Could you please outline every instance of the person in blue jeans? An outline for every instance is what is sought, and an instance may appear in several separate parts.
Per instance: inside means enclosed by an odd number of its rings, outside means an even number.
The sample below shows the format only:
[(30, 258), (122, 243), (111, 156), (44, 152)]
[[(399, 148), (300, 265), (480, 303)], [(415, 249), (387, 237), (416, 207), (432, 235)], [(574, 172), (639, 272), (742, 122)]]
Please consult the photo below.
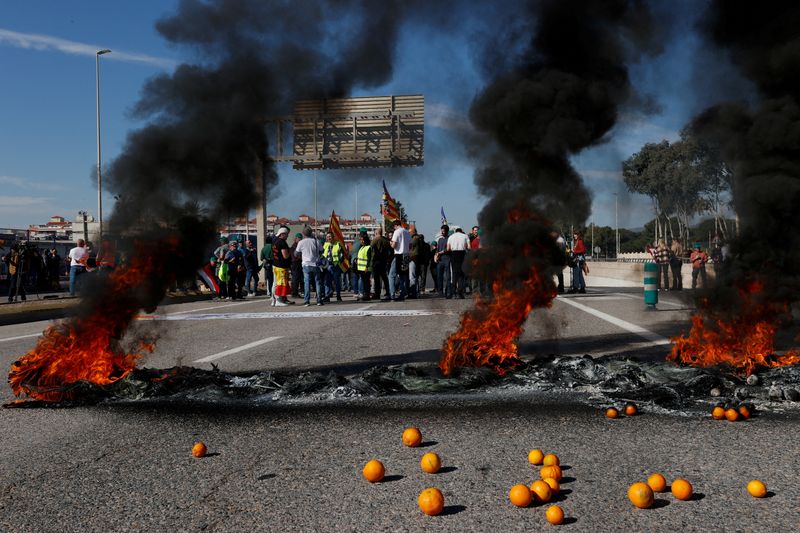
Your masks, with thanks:
[(301, 263), (304, 281), (304, 306), (310, 306), (311, 284), (311, 279), (314, 279), (316, 290), (316, 302), (318, 306), (323, 306), (324, 293), (325, 289), (322, 282), (322, 273), (318, 264), (320, 258), (322, 253), (322, 248), (319, 243), (313, 235), (313, 231), (310, 227), (306, 227), (303, 231), (304, 238), (297, 243), (295, 251), (295, 255), (301, 257)]
[(70, 296), (75, 296), (79, 283), (79, 277), (86, 272), (85, 266), (89, 256), (84, 239), (78, 239), (77, 246), (71, 249), (66, 260), (70, 262), (69, 281), (69, 286)]

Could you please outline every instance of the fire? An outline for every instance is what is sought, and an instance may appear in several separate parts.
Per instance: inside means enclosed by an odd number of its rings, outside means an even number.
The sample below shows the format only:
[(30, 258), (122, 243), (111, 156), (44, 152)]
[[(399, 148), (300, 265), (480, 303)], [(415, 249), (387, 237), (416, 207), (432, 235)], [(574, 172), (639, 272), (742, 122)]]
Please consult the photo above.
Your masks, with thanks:
[(723, 364), (729, 365), (739, 372), (749, 375), (759, 367), (776, 367), (800, 363), (800, 352), (793, 350), (778, 355), (774, 348), (774, 340), (780, 319), (788, 314), (788, 306), (778, 302), (767, 302), (762, 298), (764, 289), (763, 284), (753, 280), (739, 289), (740, 301), (740, 309), (733, 318), (714, 316), (707, 301), (703, 312), (692, 317), (692, 327), (688, 336), (679, 336), (671, 339), (673, 344), (672, 351), (668, 359), (692, 365), (705, 367)]
[[(536, 307), (549, 308), (557, 294), (556, 286), (540, 264), (532, 258), (535, 249), (529, 244), (522, 249), (522, 256), (531, 259), (531, 266), (525, 279), (520, 284), (509, 286), (508, 265), (492, 283), (493, 298), (487, 300), (477, 295), (475, 308), (462, 314), (458, 329), (447, 338), (444, 344), (439, 366), (444, 375), (450, 375), (455, 368), (464, 366), (475, 367), (488, 366), (501, 375), (520, 364), (516, 341), (523, 331), (523, 325), (532, 309)], [(513, 224), (523, 220), (535, 219), (535, 215), (519, 210), (513, 210), (508, 215), (508, 221)]]
[(154, 349), (154, 345), (142, 340), (130, 354), (119, 346), (119, 341), (139, 310), (142, 291), (152, 291), (153, 285), (149, 282), (160, 276), (163, 282), (164, 271), (159, 256), (165, 260), (170, 250), (159, 249), (157, 254), (147, 246), (141, 245), (130, 261), (110, 274), (88, 313), (47, 328), (34, 349), (13, 363), (9, 375), (9, 383), (15, 396), (25, 395), (34, 400), (56, 402), (75, 398), (72, 390), (80, 381), (100, 385), (108, 385), (128, 375), (134, 368), (140, 357)]

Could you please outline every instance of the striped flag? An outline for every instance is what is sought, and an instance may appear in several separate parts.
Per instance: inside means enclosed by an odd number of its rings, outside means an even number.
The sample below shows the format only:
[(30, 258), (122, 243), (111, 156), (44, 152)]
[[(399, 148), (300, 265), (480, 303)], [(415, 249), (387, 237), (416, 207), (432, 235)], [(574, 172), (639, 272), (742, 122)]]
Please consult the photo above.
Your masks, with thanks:
[(383, 198), (383, 209), (384, 219), (390, 222), (396, 219), (400, 219), (400, 214), (397, 202), (393, 199), (389, 193), (384, 180), (383, 181), (383, 187), (384, 191)]
[(329, 227), (329, 230), (332, 234), (334, 243), (338, 242), (342, 250), (343, 258), (340, 266), (342, 271), (347, 271), (350, 269), (349, 254), (346, 248), (343, 235), (340, 226), (338, 218), (334, 211), (332, 211)]
[(442, 205), (441, 210), (441, 224), (450, 226), (449, 225)]
[(215, 278), (212, 267), (210, 263), (206, 263), (201, 269), (198, 269), (197, 273), (200, 278), (203, 282), (213, 293), (218, 295), (220, 293), (220, 289)]

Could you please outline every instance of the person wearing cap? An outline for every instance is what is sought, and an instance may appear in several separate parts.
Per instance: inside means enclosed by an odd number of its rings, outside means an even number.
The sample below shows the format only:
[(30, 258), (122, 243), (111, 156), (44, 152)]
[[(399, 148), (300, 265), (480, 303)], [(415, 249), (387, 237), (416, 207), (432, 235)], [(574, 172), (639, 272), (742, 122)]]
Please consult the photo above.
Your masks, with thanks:
[[(408, 295), (409, 281), (409, 264), (410, 258), (409, 253), (411, 236), (408, 230), (403, 227), (400, 220), (396, 219), (392, 222), (394, 230), (391, 238), (390, 245), (394, 252), (393, 259), (389, 274), (389, 284), (390, 296), (394, 301), (403, 302)], [(399, 296), (395, 296), (395, 291), (399, 277)]]
[(707, 280), (705, 266), (708, 261), (709, 257), (701, 248), (701, 244), (697, 241), (690, 256), (690, 261), (692, 265), (692, 289), (696, 288), (698, 275), (702, 278), (703, 289), (707, 287)]
[[(361, 226), (358, 230), (358, 234), (355, 239), (350, 249), (350, 265), (356, 265), (356, 261), (358, 256), (358, 251), (361, 245), (361, 235), (367, 233), (367, 229)], [(357, 269), (351, 268), (350, 274), (351, 282), (351, 289), (354, 293), (358, 292), (359, 275)]]
[(372, 266), (372, 260), (373, 256), (368, 236), (365, 231), (359, 235), (360, 246), (353, 269), (359, 274), (358, 283), (355, 289), (357, 293), (357, 300), (369, 301), (370, 297), (370, 278)]
[(469, 239), (460, 226), (454, 226), (453, 230), (453, 234), (448, 237), (446, 248), (450, 255), (451, 266), (454, 290), (460, 299), (465, 299), (465, 276), (463, 270), (463, 264), (466, 253), (469, 248)]
[(240, 299), (243, 297), (244, 265), (242, 253), (238, 248), (238, 241), (233, 240), (228, 243), (228, 251), (223, 260), (227, 265), (227, 277), (226, 281), (227, 287), (227, 300)]
[(301, 296), (300, 292), (301, 284), (304, 278), (302, 266), (302, 257), (296, 253), (298, 244), (303, 238), (302, 233), (297, 232), (294, 237), (294, 241), (290, 249), (290, 256), (292, 261), (291, 270), (291, 280), (292, 296), (297, 299)]
[(334, 287), (336, 294), (336, 300), (342, 302), (341, 293), (341, 277), (342, 271), (340, 265), (342, 264), (344, 253), (340, 244), (338, 241), (334, 242), (332, 232), (326, 233), (326, 241), (323, 247), (323, 256), (328, 260), (328, 266), (324, 273), (325, 277), (324, 286), (325, 284), (326, 296), (325, 301), (329, 302), (334, 292)]
[(257, 295), (258, 290), (259, 274), (260, 266), (255, 247), (252, 241), (248, 240), (246, 242), (246, 246), (243, 252), (244, 258), (244, 264), (246, 269), (245, 288), (247, 297), (253, 297)]
[(289, 232), (289, 228), (285, 226), (281, 226), (278, 230), (273, 241), (272, 247), (273, 257), (273, 272), (274, 280), (272, 306), (286, 306), (294, 303), (287, 298), (291, 291), (289, 274), (291, 267), (290, 248), (286, 242)]

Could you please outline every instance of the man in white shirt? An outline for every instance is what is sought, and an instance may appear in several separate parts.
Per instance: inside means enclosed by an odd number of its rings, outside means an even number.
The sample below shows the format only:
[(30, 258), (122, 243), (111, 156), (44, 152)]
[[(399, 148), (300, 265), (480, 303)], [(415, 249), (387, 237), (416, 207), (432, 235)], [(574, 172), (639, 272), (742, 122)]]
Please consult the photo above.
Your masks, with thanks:
[[(409, 252), (411, 237), (409, 231), (404, 228), (399, 220), (393, 220), (394, 231), (391, 238), (390, 245), (394, 252), (394, 259), (391, 266), (389, 277), (389, 285), (390, 297), (395, 301), (402, 301), (406, 298), (409, 285), (409, 265), (410, 257)], [(396, 277), (400, 277), (400, 293), (399, 297), (395, 297)]]
[(323, 306), (323, 291), (321, 271), (318, 262), (321, 256), (322, 248), (319, 244), (318, 240), (313, 236), (313, 231), (311, 227), (306, 227), (303, 231), (304, 238), (297, 244), (295, 254), (302, 258), (302, 266), (304, 282), (304, 306), (310, 306), (310, 298), (311, 290), (310, 286), (312, 277), (314, 277), (316, 293), (316, 302), (318, 306)]
[(454, 290), (460, 299), (465, 299), (465, 276), (462, 269), (463, 264), (466, 253), (470, 246), (469, 238), (458, 225), (453, 227), (454, 233), (447, 239), (447, 250), (450, 254)]
[(78, 239), (77, 246), (71, 249), (67, 258), (70, 262), (70, 269), (69, 286), (70, 296), (75, 296), (79, 276), (83, 274), (86, 270), (86, 263), (89, 257), (89, 256), (84, 239)]

